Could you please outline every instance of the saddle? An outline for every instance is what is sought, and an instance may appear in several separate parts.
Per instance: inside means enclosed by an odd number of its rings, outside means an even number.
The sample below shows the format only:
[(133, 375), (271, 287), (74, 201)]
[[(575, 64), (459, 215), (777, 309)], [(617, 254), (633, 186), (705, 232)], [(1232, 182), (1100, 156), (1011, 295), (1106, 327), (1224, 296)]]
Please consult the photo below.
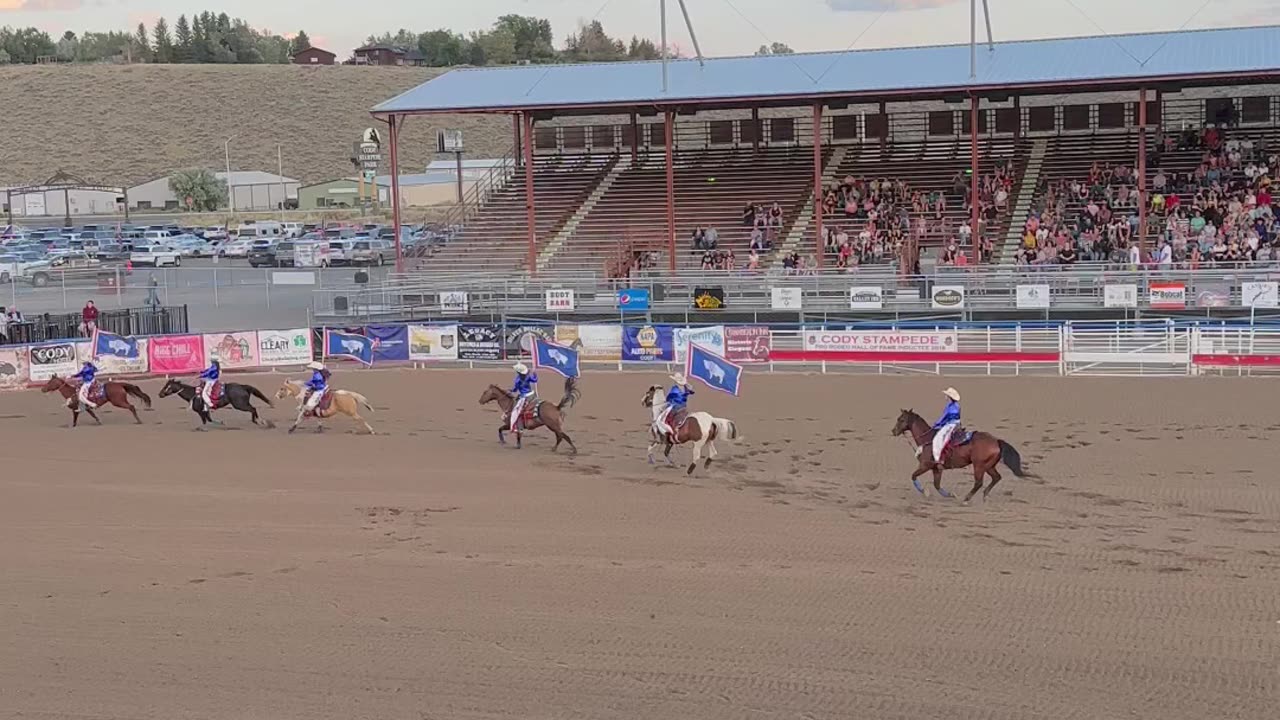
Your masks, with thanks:
[(678, 431), (678, 430), (688, 417), (688, 411), (684, 408), (674, 410), (668, 417), (667, 421), (673, 432)]
[(222, 382), (219, 380), (213, 383), (209, 392), (209, 396), (212, 404), (215, 406), (218, 404), (222, 394), (223, 386)]
[(974, 431), (969, 430), (962, 426), (957, 426), (943, 449), (943, 458), (939, 458), (939, 463), (945, 458), (949, 456), (952, 451), (969, 443), (973, 439)]
[(95, 404), (102, 404), (106, 399), (105, 384), (95, 379), (90, 385), (87, 394), (88, 399)]
[(326, 411), (331, 407), (333, 400), (333, 391), (327, 388), (323, 391), (318, 403), (314, 409), (307, 411), (307, 415), (314, 416), (322, 413)]

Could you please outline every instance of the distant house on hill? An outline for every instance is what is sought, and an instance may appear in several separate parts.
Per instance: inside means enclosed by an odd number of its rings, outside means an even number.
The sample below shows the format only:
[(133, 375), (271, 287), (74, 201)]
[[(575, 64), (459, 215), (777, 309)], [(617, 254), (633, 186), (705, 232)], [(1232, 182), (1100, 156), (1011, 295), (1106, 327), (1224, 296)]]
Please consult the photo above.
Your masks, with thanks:
[(329, 51), (314, 47), (312, 47), (301, 51), (292, 56), (292, 60), (293, 64), (304, 65), (334, 65), (336, 60), (336, 55)]
[(354, 58), (354, 64), (361, 65), (396, 66), (420, 66), (425, 65), (425, 56), (417, 49), (386, 45), (369, 45), (357, 49), (353, 52)]

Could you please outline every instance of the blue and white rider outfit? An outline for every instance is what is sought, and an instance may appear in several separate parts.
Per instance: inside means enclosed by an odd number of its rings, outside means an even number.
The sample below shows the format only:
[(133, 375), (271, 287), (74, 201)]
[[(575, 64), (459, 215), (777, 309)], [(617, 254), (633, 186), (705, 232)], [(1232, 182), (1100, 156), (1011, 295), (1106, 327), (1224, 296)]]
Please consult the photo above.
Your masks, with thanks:
[(689, 385), (686, 377), (681, 372), (670, 376), (674, 383), (667, 393), (665, 399), (665, 408), (658, 419), (659, 430), (663, 433), (674, 433), (676, 428), (671, 425), (669, 420), (677, 410), (685, 410), (690, 396), (694, 395), (694, 390)]
[(938, 421), (934, 423), (933, 428), (935, 432), (932, 443), (933, 460), (937, 463), (941, 463), (942, 453), (955, 430), (959, 425), (961, 418), (960, 395), (955, 389), (950, 387), (942, 392), (948, 399), (942, 415)]
[(306, 381), (305, 386), (309, 393), (304, 402), (304, 411), (311, 412), (315, 411), (328, 388), (327, 382), (331, 372), (320, 362), (314, 361), (306, 366), (313, 371), (311, 378)]
[(513, 367), (516, 375), (511, 393), (516, 399), (510, 415), (510, 431), (516, 431), (524, 409), (528, 401), (536, 396), (536, 390), (537, 378), (536, 373), (530, 373), (528, 367), (521, 363), (516, 363)]
[(92, 362), (85, 362), (79, 372), (73, 377), (82, 381), (77, 392), (77, 398), (82, 405), (90, 409), (98, 407), (89, 400), (89, 393), (94, 383), (98, 370)]
[(202, 372), (199, 376), (199, 380), (201, 381), (200, 394), (206, 410), (211, 412), (214, 408), (214, 403), (212, 399), (212, 392), (215, 385), (220, 378), (220, 362), (216, 359), (211, 361), (211, 365)]

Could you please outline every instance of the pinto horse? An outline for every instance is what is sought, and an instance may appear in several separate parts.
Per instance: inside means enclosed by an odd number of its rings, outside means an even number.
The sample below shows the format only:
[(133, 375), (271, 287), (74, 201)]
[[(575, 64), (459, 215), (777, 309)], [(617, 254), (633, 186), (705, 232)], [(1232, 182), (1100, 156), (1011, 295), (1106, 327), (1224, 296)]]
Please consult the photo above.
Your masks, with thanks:
[(274, 396), (278, 399), (293, 397), (299, 401), (297, 418), (289, 429), (290, 434), (294, 432), (304, 417), (315, 417), (317, 421), (317, 432), (323, 432), (323, 420), (341, 414), (345, 415), (364, 425), (370, 435), (376, 434), (370, 424), (361, 416), (360, 411), (362, 407), (372, 414), (374, 409), (369, 400), (361, 394), (353, 391), (328, 389), (326, 393), (330, 396), (322, 399), (320, 405), (313, 411), (307, 411), (304, 406), (306, 391), (305, 383), (287, 378)]
[(963, 428), (956, 428), (949, 443), (942, 469), (932, 458), (932, 443), (934, 431), (930, 423), (910, 409), (903, 409), (892, 431), (895, 437), (909, 433), (915, 446), (919, 464), (910, 480), (919, 493), (928, 496), (928, 490), (920, 485), (918, 478), (926, 472), (933, 472), (933, 486), (941, 496), (951, 498), (952, 494), (941, 487), (942, 470), (963, 468), (973, 465), (974, 485), (963, 501), (967, 504), (983, 486), (984, 475), (992, 479), (983, 492), (984, 501), (1002, 477), (995, 467), (1002, 461), (1018, 478), (1034, 478), (1038, 476), (1024, 471), (1020, 454), (1012, 445), (986, 432), (974, 432), (968, 440), (960, 444)]
[[(521, 429), (516, 431), (516, 449), (522, 449), (522, 432), (544, 426), (555, 434), (556, 442), (551, 451), (556, 452), (561, 442), (566, 442), (574, 455), (578, 452), (574, 443), (564, 431), (565, 420), (569, 409), (582, 397), (575, 378), (566, 378), (562, 399), (556, 405), (549, 401), (542, 401), (535, 403), (526, 403), (524, 416), (521, 420)], [(510, 427), (510, 415), (515, 403), (510, 393), (498, 386), (490, 384), (484, 391), (479, 400), (479, 404), (483, 405), (496, 401), (502, 412), (502, 424), (497, 431), (500, 444), (506, 444), (505, 434)]]
[(673, 417), (671, 424), (676, 428), (674, 434), (661, 431), (658, 426), (658, 421), (664, 409), (664, 403), (657, 401), (665, 387), (658, 385), (651, 385), (642, 399), (642, 405), (652, 410), (652, 422), (650, 427), (651, 443), (648, 449), (648, 462), (654, 464), (653, 451), (660, 444), (665, 444), (664, 457), (668, 465), (673, 464), (670, 455), (674, 445), (693, 442), (693, 458), (686, 473), (692, 475), (701, 456), (703, 446), (707, 445), (708, 455), (703, 468), (709, 468), (713, 459), (719, 455), (714, 443), (715, 439), (723, 439), (729, 442), (740, 440), (736, 426), (731, 420), (715, 417), (705, 412), (697, 412), (689, 414), (678, 422)]
[[(272, 401), (255, 387), (246, 384), (232, 383), (224, 383), (212, 409), (215, 410), (230, 406), (237, 410), (250, 413), (252, 422), (256, 425), (261, 424), (268, 428), (273, 428), (274, 424), (269, 419), (260, 424), (258, 411), (252, 404), (252, 399), (256, 397), (266, 403), (269, 407), (274, 407)], [(176, 395), (189, 404), (191, 408), (200, 418), (202, 423), (201, 428), (207, 423), (222, 424), (211, 418), (210, 409), (205, 406), (203, 399), (197, 388), (176, 379), (169, 379), (159, 393), (160, 398)]]
[[(129, 396), (140, 399), (146, 409), (151, 410), (151, 398), (135, 384), (107, 380), (98, 384), (100, 397), (104, 402), (130, 411), (137, 424), (142, 424), (135, 407), (130, 401)], [(81, 404), (77, 395), (78, 385), (54, 374), (41, 389), (42, 393), (57, 392), (67, 400), (66, 405), (72, 414), (72, 428), (77, 427)], [(101, 426), (101, 421), (92, 408), (86, 406), (82, 409)]]

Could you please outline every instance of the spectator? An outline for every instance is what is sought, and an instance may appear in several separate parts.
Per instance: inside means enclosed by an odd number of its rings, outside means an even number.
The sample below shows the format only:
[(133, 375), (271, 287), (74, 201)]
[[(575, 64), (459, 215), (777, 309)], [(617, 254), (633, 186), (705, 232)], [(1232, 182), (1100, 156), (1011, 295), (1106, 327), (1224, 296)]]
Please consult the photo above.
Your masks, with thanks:
[(760, 261), (760, 255), (754, 248), (749, 252), (747, 271), (756, 271), (759, 269)]
[(92, 300), (88, 300), (82, 310), (82, 330), (87, 337), (97, 330), (98, 322), (99, 312)]
[(701, 227), (696, 227), (693, 232), (691, 240), (693, 249), (698, 250), (706, 249), (704, 245), (705, 241), (705, 230)]
[(715, 250), (718, 246), (718, 231), (715, 227), (705, 229), (704, 240), (705, 248)]
[(754, 224), (756, 212), (756, 205), (753, 203), (748, 203), (744, 208), (742, 214), (742, 221), (744, 226), (751, 226)]

